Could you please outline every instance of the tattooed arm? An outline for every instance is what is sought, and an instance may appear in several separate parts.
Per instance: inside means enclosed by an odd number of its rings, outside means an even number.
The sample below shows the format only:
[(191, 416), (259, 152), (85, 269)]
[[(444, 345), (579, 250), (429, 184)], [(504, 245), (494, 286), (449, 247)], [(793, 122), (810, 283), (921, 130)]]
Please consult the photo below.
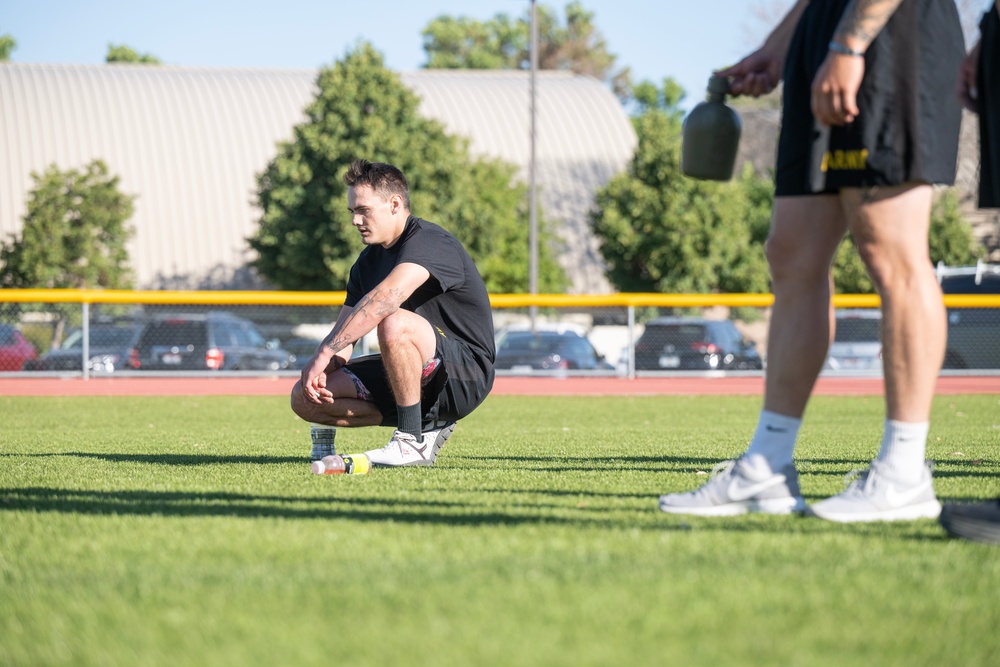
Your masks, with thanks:
[(845, 9), (841, 19), (834, 34), (833, 41), (842, 45), (855, 52), (863, 53), (884, 27), (892, 15), (901, 4), (902, 0), (853, 0)]
[(404, 263), (399, 265), (378, 285), (358, 301), (354, 307), (345, 307), (331, 331), (325, 338), (312, 358), (304, 366), (301, 375), (302, 390), (307, 400), (316, 403), (332, 401), (332, 395), (326, 388), (327, 374), (346, 364), (352, 353), (354, 343), (369, 332), (375, 329), (382, 320), (396, 311), (431, 275), (424, 267), (410, 263)]
[(812, 85), (812, 110), (817, 120), (826, 125), (842, 125), (852, 122), (858, 115), (856, 96), (864, 74), (864, 53), (900, 5), (903, 0), (852, 0), (845, 9), (831, 41), (831, 50), (817, 73)]

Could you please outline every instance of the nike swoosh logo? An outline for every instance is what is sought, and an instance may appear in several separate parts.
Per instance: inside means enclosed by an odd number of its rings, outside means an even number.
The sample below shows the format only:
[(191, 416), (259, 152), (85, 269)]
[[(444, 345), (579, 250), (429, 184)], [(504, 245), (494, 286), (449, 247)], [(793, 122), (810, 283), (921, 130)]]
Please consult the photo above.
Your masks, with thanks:
[(727, 494), (732, 501), (741, 501), (746, 500), (769, 488), (777, 485), (785, 481), (785, 476), (779, 474), (763, 482), (747, 485), (740, 484), (738, 480), (734, 479), (731, 481), (727, 490)]
[(890, 485), (886, 488), (885, 495), (886, 501), (891, 505), (895, 507), (899, 507), (907, 505), (919, 496), (927, 488), (922, 484), (914, 488), (903, 491), (896, 491), (895, 487)]
[(787, 429), (783, 428), (775, 427), (768, 423), (765, 428), (768, 432), (786, 433)]

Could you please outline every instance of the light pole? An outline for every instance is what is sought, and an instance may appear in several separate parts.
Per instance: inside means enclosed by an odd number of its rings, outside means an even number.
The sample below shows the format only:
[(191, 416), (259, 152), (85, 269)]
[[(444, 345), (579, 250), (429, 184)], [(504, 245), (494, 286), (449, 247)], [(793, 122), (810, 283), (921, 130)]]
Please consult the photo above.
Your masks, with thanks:
[[(537, 49), (538, 45), (537, 22), (537, 0), (531, 0), (530, 51), (530, 146), (529, 169), (529, 293), (534, 296), (538, 293), (538, 236), (536, 170), (536, 127), (537, 105), (536, 74), (538, 62)], [(529, 308), (531, 330), (536, 331), (537, 306), (533, 304)]]

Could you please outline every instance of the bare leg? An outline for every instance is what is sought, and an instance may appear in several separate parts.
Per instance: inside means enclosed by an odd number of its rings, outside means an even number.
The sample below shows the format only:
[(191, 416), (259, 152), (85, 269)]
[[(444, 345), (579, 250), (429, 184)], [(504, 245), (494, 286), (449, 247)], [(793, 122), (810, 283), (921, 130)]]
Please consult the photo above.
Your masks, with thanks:
[[(381, 351), (386, 370), (397, 404), (410, 405), (421, 402), (421, 371), (424, 363), (433, 357), (436, 347), (435, 335), (428, 322), (421, 317), (408, 311), (398, 311), (383, 320), (378, 329)], [(377, 426), (381, 424), (383, 416), (374, 403), (359, 399), (353, 380), (340, 369), (329, 374), (326, 387), (333, 395), (333, 402), (316, 405), (304, 399), (298, 381), (291, 393), (291, 408), (301, 418), (310, 422), (340, 427), (354, 427)]]
[(887, 419), (879, 453), (872, 466), (845, 491), (810, 507), (810, 512), (827, 520), (843, 522), (937, 518), (941, 508), (933, 489), (931, 476), (924, 463), (928, 423), (935, 382), (945, 351), (946, 319), (940, 291), (928, 255), (928, 234), (932, 191), (929, 185), (908, 184), (868, 190), (843, 190), (842, 199), (859, 252), (882, 298), (882, 333)]
[(745, 455), (728, 463), (706, 483), (692, 492), (667, 494), (659, 498), (659, 507), (664, 512), (708, 516), (725, 516), (754, 512), (780, 514), (806, 510), (792, 458), (798, 426), (816, 380), (826, 357), (833, 331), (830, 270), (833, 258), (847, 227), (839, 197), (832, 195), (803, 197), (783, 197), (775, 199), (771, 233), (767, 243), (767, 256), (771, 269), (775, 299), (770, 326), (764, 405), (756, 432)]
[(378, 327), (378, 335), (381, 353), (397, 405), (407, 406), (419, 403), (421, 398), (421, 376), (423, 365), (434, 356), (436, 349), (436, 338), (432, 327), (424, 318), (409, 311), (399, 310), (383, 320)]
[(454, 424), (445, 429), (422, 432), (421, 385), (423, 365), (435, 355), (437, 341), (434, 329), (424, 318), (411, 312), (400, 310), (385, 318), (377, 327), (381, 353), (389, 382), (392, 388), (397, 407), (398, 423), (392, 438), (385, 447), (365, 452), (374, 467), (428, 466), (433, 464), (441, 446), (454, 429)]
[(343, 427), (354, 427), (377, 426), (382, 423), (382, 415), (374, 403), (358, 399), (353, 381), (341, 369), (328, 374), (327, 387), (334, 396), (333, 402), (317, 404), (306, 401), (302, 396), (300, 382), (296, 382), (291, 394), (291, 408), (301, 418), (312, 423)]
[(774, 298), (769, 333), (764, 409), (790, 417), (801, 418), (816, 380), (823, 366), (833, 334), (832, 290), (830, 272), (833, 258), (847, 228), (840, 201), (833, 195), (804, 197), (780, 197), (775, 199), (771, 234), (767, 244), (767, 256), (771, 269)]
[(928, 237), (932, 192), (930, 185), (906, 185), (869, 191), (849, 190), (842, 194), (851, 230), (861, 256), (881, 298), (883, 318), (882, 323), (883, 360), (886, 389), (887, 419), (906, 422), (928, 422), (937, 377), (943, 361), (946, 344), (946, 315), (940, 288), (934, 273), (928, 250)]

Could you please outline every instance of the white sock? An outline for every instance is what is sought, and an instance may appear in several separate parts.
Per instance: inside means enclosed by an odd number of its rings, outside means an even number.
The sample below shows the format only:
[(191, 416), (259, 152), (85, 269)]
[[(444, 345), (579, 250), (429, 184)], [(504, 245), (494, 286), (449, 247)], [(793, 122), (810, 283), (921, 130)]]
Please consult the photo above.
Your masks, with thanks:
[(793, 455), (798, 432), (802, 422), (801, 418), (796, 418), (783, 415), (762, 409), (755, 432), (747, 450), (747, 454), (759, 454), (766, 459), (773, 470), (777, 471), (793, 462)]
[(926, 442), (929, 429), (929, 422), (916, 423), (886, 420), (883, 438), (877, 460), (886, 465), (891, 471), (893, 476), (905, 482), (918, 483), (923, 477), (925, 466)]

